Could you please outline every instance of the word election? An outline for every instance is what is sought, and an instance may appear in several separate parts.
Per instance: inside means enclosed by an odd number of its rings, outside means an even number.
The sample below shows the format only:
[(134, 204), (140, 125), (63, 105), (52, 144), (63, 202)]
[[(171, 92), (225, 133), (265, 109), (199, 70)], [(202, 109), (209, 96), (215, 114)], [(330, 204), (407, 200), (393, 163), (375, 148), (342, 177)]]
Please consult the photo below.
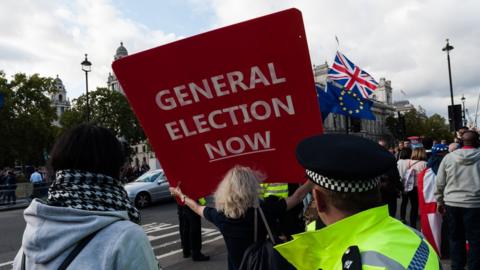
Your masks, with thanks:
[[(243, 130), (242, 128), (234, 127), (257, 121), (262, 121), (295, 115), (295, 110), (293, 96), (285, 93), (272, 96), (270, 91), (269, 94), (261, 95), (257, 98), (244, 99), (238, 104), (229, 104), (222, 108), (211, 107), (211, 111), (204, 112), (192, 115), (185, 115), (181, 118), (166, 122), (164, 126), (171, 140), (175, 141), (204, 133), (225, 129)], [(219, 98), (242, 91), (250, 91), (256, 89), (273, 87), (287, 82), (286, 78), (279, 75), (273, 62), (262, 65), (256, 65), (249, 68), (249, 72), (234, 71), (200, 80), (202, 84), (191, 82), (159, 91), (154, 98), (158, 108), (164, 111), (177, 110), (192, 104)], [(272, 134), (270, 130), (258, 131), (242, 135), (232, 136), (223, 140), (218, 140), (204, 143), (204, 149), (211, 163), (212, 162), (238, 156), (275, 150), (270, 143)], [(253, 131), (246, 128), (246, 133)], [(269, 129), (267, 124), (265, 129)]]
[(289, 115), (294, 115), (295, 113), (291, 95), (286, 95), (283, 100), (277, 97), (267, 101), (263, 100), (257, 100), (250, 104), (242, 104), (212, 111), (207, 114), (200, 114), (194, 115), (190, 118), (186, 119), (179, 119), (179, 120), (166, 123), (165, 126), (170, 137), (173, 141), (184, 138), (211, 131), (213, 129), (223, 129), (228, 127), (231, 125), (235, 126), (252, 122), (254, 120), (267, 120), (273, 116), (277, 118), (282, 117), (282, 111)]
[[(255, 89), (258, 83), (260, 83), (266, 86), (287, 82), (285, 78), (277, 77), (276, 71), (273, 63), (268, 63), (267, 65), (270, 77), (270, 81), (263, 73), (259, 66), (252, 66), (250, 69), (250, 76), (248, 81), (244, 81), (244, 76), (242, 72), (238, 71), (234, 71), (212, 77), (208, 79), (203, 79), (202, 82), (203, 88), (194, 82), (173, 87), (173, 94), (171, 89), (165, 89), (158, 92), (155, 97), (156, 103), (161, 110), (170, 110), (178, 107), (179, 106), (184, 106), (199, 102), (203, 99), (213, 99), (214, 96), (219, 97), (238, 92), (238, 88), (244, 91)], [(213, 85), (213, 93), (210, 84)], [(229, 86), (227, 89), (227, 81)]]

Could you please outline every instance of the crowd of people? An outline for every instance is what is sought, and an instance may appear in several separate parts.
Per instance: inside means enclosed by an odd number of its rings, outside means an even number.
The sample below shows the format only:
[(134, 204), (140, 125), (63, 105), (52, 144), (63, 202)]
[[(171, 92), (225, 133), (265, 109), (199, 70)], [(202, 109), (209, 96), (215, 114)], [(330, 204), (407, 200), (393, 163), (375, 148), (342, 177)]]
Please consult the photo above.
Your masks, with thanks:
[[(419, 228), (441, 257), (451, 259), (451, 269), (465, 269), (466, 264), (471, 269), (480, 269), (480, 261), (478, 257), (480, 253), (480, 192), (480, 166), (479, 135), (477, 131), (464, 127), (459, 129), (453, 142), (448, 145), (447, 140), (433, 141), (425, 140), (425, 144), (417, 137), (412, 138), (412, 141), (401, 141), (396, 148), (388, 148), (397, 160), (397, 172), (385, 175), (382, 187), (382, 200), (389, 205), (391, 217), (396, 217), (413, 228)], [(397, 216), (396, 198), (401, 198), (400, 212)], [(380, 145), (387, 147), (387, 143), (381, 139)], [(406, 211), (409, 204), (411, 211)]]
[[(400, 143), (393, 154), (385, 141), (376, 142), (352, 135), (327, 134), (306, 138), (298, 144), (296, 152), (297, 161), (305, 170), (304, 184), (262, 183), (269, 177), (248, 167), (237, 165), (228, 171), (214, 193), (212, 203), (192, 198), (182, 192), (181, 186), (171, 187), (170, 191), (178, 198), (183, 255), (197, 261), (204, 261), (210, 258), (201, 253), (201, 236), (196, 234), (199, 226), (190, 226), (203, 218), (215, 225), (223, 235), (228, 255), (227, 269), (371, 269), (441, 269), (439, 243), (434, 240), (437, 233), (423, 217), (432, 214), (439, 216), (445, 214), (453, 269), (479, 269), (480, 179), (480, 155), (477, 132), (464, 130), (459, 133), (459, 147), (450, 154), (448, 144), (438, 142), (428, 148), (418, 138)], [(129, 200), (120, 177), (126, 160), (122, 146), (109, 130), (89, 124), (83, 124), (63, 134), (52, 149), (49, 167), (56, 177), (50, 186), (46, 200), (34, 199), (25, 212), (26, 227), (21, 247), (14, 261), (14, 269), (58, 268), (107, 269), (158, 269), (159, 267), (148, 239), (140, 225), (140, 213)], [(397, 216), (397, 200), (401, 198), (400, 215)], [(38, 174), (30, 178), (38, 182)], [(421, 229), (423, 235), (413, 228)], [(421, 222), (418, 227), (419, 213)]]

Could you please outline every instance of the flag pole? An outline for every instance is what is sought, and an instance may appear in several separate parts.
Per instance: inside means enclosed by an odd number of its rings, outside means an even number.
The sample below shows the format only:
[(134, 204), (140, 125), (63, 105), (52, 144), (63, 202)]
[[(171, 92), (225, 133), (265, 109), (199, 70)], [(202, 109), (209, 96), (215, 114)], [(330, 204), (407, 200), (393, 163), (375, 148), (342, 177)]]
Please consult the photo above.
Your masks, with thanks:
[(478, 111), (480, 100), (480, 92), (477, 100), (477, 103), (475, 113), (475, 120), (474, 118), (475, 123), (474, 124), (476, 129), (477, 127), (477, 121)]

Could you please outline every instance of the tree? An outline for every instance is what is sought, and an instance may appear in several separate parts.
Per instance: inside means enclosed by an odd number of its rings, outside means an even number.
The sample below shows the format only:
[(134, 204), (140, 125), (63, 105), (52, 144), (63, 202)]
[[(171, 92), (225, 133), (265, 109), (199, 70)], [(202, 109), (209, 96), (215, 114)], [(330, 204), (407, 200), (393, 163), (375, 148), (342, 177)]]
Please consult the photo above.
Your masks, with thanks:
[(5, 103), (0, 114), (0, 166), (12, 166), (16, 164), (43, 165), (45, 162), (47, 154), (53, 144), (57, 132), (56, 128), (52, 125), (57, 116), (48, 96), (56, 91), (56, 87), (52, 78), (42, 77), (37, 74), (29, 76), (22, 73), (15, 74), (12, 80), (8, 81), (3, 72), (0, 72), (0, 90), (5, 97)]
[[(386, 123), (388, 128), (396, 139), (402, 140), (410, 136), (421, 136), (433, 139), (439, 140), (443, 139), (452, 140), (452, 133), (449, 132), (449, 129), (445, 119), (439, 115), (435, 114), (429, 117), (422, 113), (419, 113), (417, 110), (413, 109), (401, 116), (404, 120), (399, 119), (391, 116), (387, 118)], [(404, 121), (405, 129), (403, 132), (402, 125), (402, 121)]]
[(446, 123), (446, 119), (441, 116), (437, 114), (434, 114), (427, 119), (425, 123), (426, 130), (425, 131), (425, 135), (430, 138), (439, 140), (444, 139), (450, 140), (454, 138), (453, 137), (452, 132), (450, 132), (449, 127)]
[[(106, 88), (97, 88), (96, 90), (89, 93), (89, 98), (90, 118), (92, 122), (109, 129), (118, 137), (124, 139), (130, 144), (136, 144), (146, 139), (145, 135), (126, 98), (118, 92), (110, 90)], [(73, 105), (71, 109), (66, 111), (62, 116), (60, 120), (62, 127), (66, 129), (84, 122), (86, 118), (86, 96), (83, 95), (73, 100)]]

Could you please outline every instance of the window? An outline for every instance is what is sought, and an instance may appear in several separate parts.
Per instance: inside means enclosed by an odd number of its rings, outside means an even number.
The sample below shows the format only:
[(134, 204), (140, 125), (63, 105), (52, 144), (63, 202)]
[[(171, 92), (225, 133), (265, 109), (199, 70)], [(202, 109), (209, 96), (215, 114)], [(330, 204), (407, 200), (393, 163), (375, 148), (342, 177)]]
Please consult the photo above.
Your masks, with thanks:
[(60, 93), (58, 97), (59, 102), (62, 102), (63, 98), (63, 97)]

